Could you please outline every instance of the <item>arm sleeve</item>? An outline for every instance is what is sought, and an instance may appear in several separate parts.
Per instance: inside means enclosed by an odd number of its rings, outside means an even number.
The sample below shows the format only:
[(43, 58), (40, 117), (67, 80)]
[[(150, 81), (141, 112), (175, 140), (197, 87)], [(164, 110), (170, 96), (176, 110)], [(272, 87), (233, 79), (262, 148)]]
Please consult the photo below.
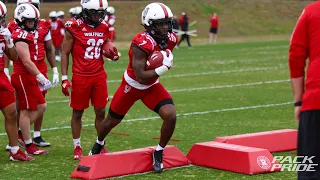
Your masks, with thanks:
[(305, 73), (304, 70), (306, 63), (306, 58), (307, 60), (309, 54), (308, 53), (309, 49), (308, 44), (309, 44), (308, 39), (308, 17), (306, 9), (304, 9), (298, 20), (298, 21), (294, 29), (291, 37), (289, 53), (289, 57), (288, 61), (290, 70), (290, 77), (292, 78), (296, 78), (304, 76)]
[(46, 36), (45, 35), (44, 41), (48, 41), (51, 40), (51, 32), (49, 30)]

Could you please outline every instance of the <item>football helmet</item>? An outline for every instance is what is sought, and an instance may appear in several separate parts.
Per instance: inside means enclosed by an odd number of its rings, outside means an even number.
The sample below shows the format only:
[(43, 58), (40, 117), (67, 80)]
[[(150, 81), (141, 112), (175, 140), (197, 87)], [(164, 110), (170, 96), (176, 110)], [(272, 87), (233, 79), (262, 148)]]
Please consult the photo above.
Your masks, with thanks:
[(57, 17), (60, 18), (62, 18), (62, 20), (65, 14), (64, 11), (58, 11), (57, 13)]
[(108, 4), (107, 0), (82, 0), (81, 7), (82, 5), (82, 15), (86, 23), (90, 25), (97, 26), (104, 20), (106, 13), (106, 9), (108, 8)]
[(114, 14), (115, 12), (115, 11), (114, 7), (109, 6), (107, 9), (107, 13), (110, 15)]
[(34, 5), (38, 10), (40, 7), (40, 0), (17, 0), (17, 6), (18, 6), (25, 3), (26, 3)]
[(150, 35), (151, 35), (158, 44), (159, 48), (162, 50), (166, 49), (168, 45), (169, 35), (168, 37), (168, 32), (172, 32), (172, 22), (173, 14), (169, 7), (162, 3), (152, 3), (148, 5), (147, 5), (143, 11), (142, 12), (141, 21), (142, 19), (142, 24)]
[[(17, 6), (14, 12), (14, 18), (19, 27), (27, 31), (32, 31), (36, 29), (37, 29), (37, 25), (40, 14), (39, 10), (34, 6), (31, 4), (22, 4), (18, 6)], [(33, 20), (34, 22), (34, 26), (32, 27), (28, 27), (26, 24), (26, 20)]]
[(53, 21), (55, 21), (56, 20), (58, 16), (56, 11), (51, 11), (49, 14), (49, 18)]
[(6, 26), (6, 21), (7, 9), (4, 3), (0, 1), (0, 33)]

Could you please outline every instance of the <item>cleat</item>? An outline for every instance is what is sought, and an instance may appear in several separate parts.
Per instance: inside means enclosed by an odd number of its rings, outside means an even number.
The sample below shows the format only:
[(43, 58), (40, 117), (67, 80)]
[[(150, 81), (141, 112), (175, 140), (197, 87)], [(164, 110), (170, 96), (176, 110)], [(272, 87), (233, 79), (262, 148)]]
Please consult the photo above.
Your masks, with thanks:
[(82, 157), (82, 148), (80, 146), (76, 146), (76, 148), (74, 148), (74, 160), (80, 160)]
[(162, 158), (163, 152), (163, 150), (157, 151), (155, 150), (153, 153), (153, 168), (155, 172), (161, 173), (163, 168)]
[(106, 153), (106, 149), (104, 148), (105, 147), (97, 143), (96, 142), (91, 150), (90, 149), (89, 156), (96, 154), (101, 154)]
[(12, 161), (33, 161), (34, 159), (33, 157), (29, 156), (24, 153), (19, 149), (16, 154), (13, 155), (10, 151), (10, 154), (9, 159)]
[(10, 151), (11, 150), (11, 146), (8, 144), (7, 144), (5, 149), (7, 150), (5, 151)]
[(43, 140), (41, 136), (34, 138), (33, 139), (34, 144), (40, 147), (45, 147), (50, 146), (50, 143), (49, 143), (44, 140)]
[(18, 133), (18, 143), (20, 147), (25, 148), (25, 145), (24, 140), (22, 134)]
[(48, 150), (44, 150), (40, 149), (37, 147), (36, 146), (36, 145), (32, 143), (30, 146), (25, 148), (27, 154), (32, 155), (43, 155), (48, 153), (49, 152)]

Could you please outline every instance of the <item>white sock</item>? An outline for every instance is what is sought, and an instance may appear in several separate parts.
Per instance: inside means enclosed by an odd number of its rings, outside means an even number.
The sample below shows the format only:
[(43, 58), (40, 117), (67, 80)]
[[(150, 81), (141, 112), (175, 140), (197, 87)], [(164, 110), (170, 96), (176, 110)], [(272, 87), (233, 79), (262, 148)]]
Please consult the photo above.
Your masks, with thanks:
[(40, 131), (34, 131), (33, 137), (36, 138), (36, 137), (40, 137)]
[(13, 155), (16, 154), (19, 149), (19, 146), (12, 146), (10, 150)]
[(159, 151), (165, 149), (159, 145), (156, 147), (156, 151)]
[(28, 139), (30, 140), (24, 140), (25, 144), (31, 144), (32, 143), (32, 139)]
[(75, 149), (77, 147), (75, 146), (80, 146), (81, 148), (80, 142), (80, 138), (76, 139), (73, 139), (74, 145)]
[(103, 141), (99, 141), (97, 136), (96, 144), (97, 143), (103, 146), (105, 142), (103, 139)]

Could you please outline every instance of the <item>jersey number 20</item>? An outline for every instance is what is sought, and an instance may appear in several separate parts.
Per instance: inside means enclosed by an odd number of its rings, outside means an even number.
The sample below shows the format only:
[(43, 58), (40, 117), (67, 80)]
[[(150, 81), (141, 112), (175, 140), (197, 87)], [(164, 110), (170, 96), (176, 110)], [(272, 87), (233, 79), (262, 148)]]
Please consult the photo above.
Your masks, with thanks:
[(83, 58), (88, 59), (98, 59), (100, 58), (101, 46), (103, 43), (104, 42), (103, 39), (98, 39), (97, 41), (94, 39), (90, 39), (87, 41), (87, 45), (90, 46), (86, 48), (85, 57)]

